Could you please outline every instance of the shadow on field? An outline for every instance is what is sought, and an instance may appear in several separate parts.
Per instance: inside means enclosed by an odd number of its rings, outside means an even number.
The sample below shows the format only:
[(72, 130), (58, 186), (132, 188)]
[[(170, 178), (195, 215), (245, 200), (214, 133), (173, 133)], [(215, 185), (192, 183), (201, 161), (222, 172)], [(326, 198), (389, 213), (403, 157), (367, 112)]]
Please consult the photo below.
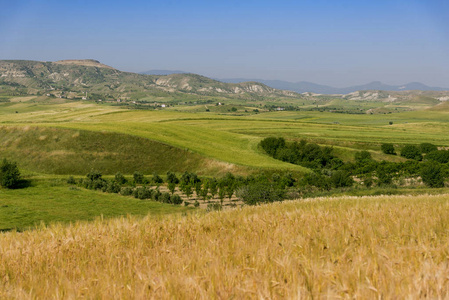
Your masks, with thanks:
[(17, 182), (17, 184), (11, 189), (22, 189), (27, 188), (32, 186), (32, 184), (31, 180), (22, 179)]

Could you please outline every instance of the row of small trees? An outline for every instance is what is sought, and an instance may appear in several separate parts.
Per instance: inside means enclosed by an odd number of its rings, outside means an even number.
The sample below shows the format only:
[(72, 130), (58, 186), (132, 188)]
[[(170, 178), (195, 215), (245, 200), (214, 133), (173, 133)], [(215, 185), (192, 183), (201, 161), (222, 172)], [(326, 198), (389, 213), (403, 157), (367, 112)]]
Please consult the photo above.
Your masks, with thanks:
[[(285, 191), (287, 187), (292, 187), (296, 181), (290, 173), (281, 174), (273, 174), (270, 178), (266, 176), (262, 175), (244, 177), (238, 176), (228, 173), (221, 178), (200, 178), (197, 174), (189, 172), (185, 172), (178, 178), (174, 172), (167, 172), (166, 179), (167, 187), (170, 192), (160, 192), (159, 185), (163, 183), (163, 179), (159, 176), (155, 176), (150, 180), (137, 173), (133, 173), (133, 179), (129, 181), (120, 173), (117, 173), (112, 180), (107, 180), (103, 178), (101, 173), (97, 171), (91, 171), (86, 177), (78, 181), (71, 177), (67, 180), (69, 184), (78, 184), (83, 187), (89, 189), (101, 190), (105, 192), (116, 193), (127, 196), (131, 195), (139, 199), (151, 199), (165, 203), (180, 204), (183, 202), (180, 196), (174, 192), (177, 189), (189, 199), (196, 192), (196, 197), (195, 206), (199, 206), (198, 199), (202, 199), (205, 202), (210, 199), (218, 197), (222, 206), (225, 197), (230, 199), (235, 195), (247, 204), (254, 204), (262, 202), (282, 201), (285, 197)], [(151, 184), (157, 184), (156, 188), (151, 188)]]
[(142, 174), (137, 172), (133, 174), (133, 180), (130, 184), (122, 173), (117, 173), (112, 180), (108, 180), (104, 179), (99, 171), (93, 170), (86, 175), (86, 178), (82, 179), (78, 182), (72, 177), (69, 177), (67, 182), (70, 184), (78, 184), (83, 187), (88, 189), (99, 190), (110, 193), (118, 193), (125, 196), (129, 196), (131, 195), (138, 199), (150, 199), (161, 202), (178, 205), (183, 203), (181, 196), (159, 191), (159, 185), (164, 182), (159, 176), (155, 176), (151, 182), (157, 183), (157, 187), (154, 189), (148, 186), (137, 186), (137, 184), (146, 184), (151, 183)]

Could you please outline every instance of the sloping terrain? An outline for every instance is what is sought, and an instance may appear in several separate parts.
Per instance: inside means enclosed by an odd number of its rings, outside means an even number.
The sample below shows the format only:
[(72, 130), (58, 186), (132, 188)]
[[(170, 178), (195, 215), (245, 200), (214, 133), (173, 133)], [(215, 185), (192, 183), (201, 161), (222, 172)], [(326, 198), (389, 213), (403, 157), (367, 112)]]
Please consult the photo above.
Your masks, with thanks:
[(236, 84), (223, 83), (206, 77), (194, 74), (146, 75), (119, 71), (94, 60), (70, 60), (54, 62), (23, 61), (15, 60), (3, 61), (0, 64), (0, 84), (13, 89), (20, 89), (29, 93), (46, 93), (69, 98), (82, 98), (87, 91), (93, 97), (127, 98), (139, 93), (153, 93), (158, 92), (175, 93), (185, 93), (211, 96), (216, 95), (226, 96), (235, 95), (250, 97), (256, 96), (273, 97), (289, 97), (300, 98), (301, 96), (293, 92), (273, 89), (263, 84), (255, 82)]
[(99, 132), (42, 127), (32, 127), (28, 126), (20, 127), (2, 126), (0, 130), (0, 156), (20, 162), (20, 167), (35, 172), (50, 174), (63, 174), (84, 175), (92, 169), (98, 170), (104, 174), (114, 174), (118, 172), (126, 174), (131, 174), (136, 171), (146, 174), (164, 174), (168, 171), (179, 172), (185, 171), (212, 174), (219, 174), (226, 171), (220, 169), (220, 163), (188, 151), (144, 138), (110, 132)]

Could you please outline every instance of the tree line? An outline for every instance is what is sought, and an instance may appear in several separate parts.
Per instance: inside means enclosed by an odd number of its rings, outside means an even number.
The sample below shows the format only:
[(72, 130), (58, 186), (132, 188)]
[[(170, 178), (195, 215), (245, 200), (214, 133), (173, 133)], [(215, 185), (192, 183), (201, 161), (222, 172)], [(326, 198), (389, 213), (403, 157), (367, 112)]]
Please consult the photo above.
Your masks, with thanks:
[[(298, 142), (288, 142), (283, 138), (269, 137), (260, 142), (261, 148), (269, 155), (276, 159), (310, 168), (314, 172), (305, 175), (301, 180), (303, 186), (313, 186), (328, 190), (332, 188), (349, 187), (353, 185), (355, 177), (361, 179), (364, 185), (368, 187), (375, 185), (391, 185), (393, 180), (407, 177), (420, 178), (424, 184), (430, 187), (443, 187), (445, 178), (449, 177), (449, 150), (440, 150), (434, 145), (430, 143), (423, 143), (419, 145), (404, 145), (400, 151), (400, 155), (408, 160), (404, 162), (377, 161), (373, 159), (369, 151), (360, 151), (354, 154), (354, 162), (344, 162), (332, 153), (333, 148), (312, 143), (302, 140)], [(396, 150), (393, 144), (386, 143), (381, 145), (381, 149), (385, 154), (396, 155)]]

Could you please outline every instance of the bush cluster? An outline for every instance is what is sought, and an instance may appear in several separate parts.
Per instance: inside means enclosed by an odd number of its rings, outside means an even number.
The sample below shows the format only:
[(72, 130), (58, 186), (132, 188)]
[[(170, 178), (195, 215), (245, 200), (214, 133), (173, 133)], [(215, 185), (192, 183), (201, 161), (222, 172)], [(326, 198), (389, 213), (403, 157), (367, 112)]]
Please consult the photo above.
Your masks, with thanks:
[(4, 158), (0, 166), (0, 186), (8, 189), (15, 188), (19, 185), (21, 179), (19, 170), (16, 162), (11, 162)]
[(319, 169), (327, 167), (330, 168), (334, 168), (341, 165), (342, 161), (331, 154), (332, 150), (332, 147), (322, 147), (316, 144), (302, 140), (299, 142), (287, 143), (284, 138), (267, 137), (260, 142), (260, 146), (272, 157), (289, 163), (301, 165), (308, 168), (315, 169)]
[[(269, 137), (261, 141), (260, 145), (268, 155), (281, 160), (311, 168), (315, 173), (306, 174), (300, 182), (300, 186), (312, 186), (322, 190), (329, 190), (333, 188), (343, 188), (352, 186), (354, 182), (353, 177), (360, 177), (365, 187), (392, 185), (393, 181), (403, 177), (421, 178), (424, 184), (430, 187), (444, 187), (444, 178), (449, 176), (449, 150), (439, 150), (435, 145), (428, 143), (423, 143), (419, 145), (406, 145), (400, 150), (400, 155), (410, 160), (403, 162), (390, 162), (373, 160), (369, 151), (362, 151), (355, 153), (354, 162), (345, 163), (332, 155), (332, 148), (324, 147), (303, 141), (288, 143), (282, 138)], [(381, 149), (385, 154), (395, 155), (396, 151), (393, 144), (386, 143), (381, 145)]]

